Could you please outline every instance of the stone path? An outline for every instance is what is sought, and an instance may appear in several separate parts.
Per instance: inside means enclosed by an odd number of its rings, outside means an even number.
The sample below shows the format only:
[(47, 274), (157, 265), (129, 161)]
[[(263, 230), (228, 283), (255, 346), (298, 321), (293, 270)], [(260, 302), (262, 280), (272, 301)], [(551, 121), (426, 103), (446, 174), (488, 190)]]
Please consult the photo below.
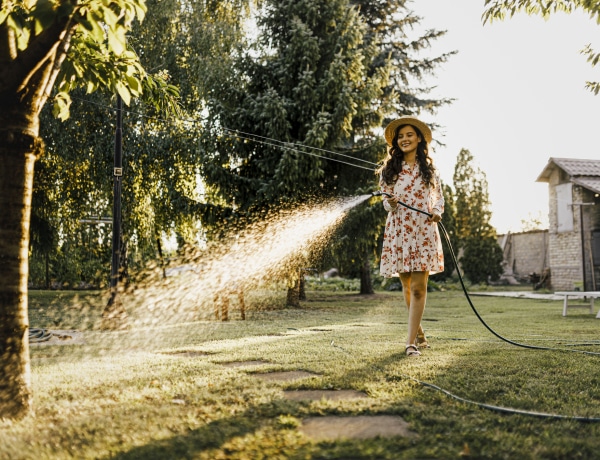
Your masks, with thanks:
[(397, 436), (412, 437), (417, 434), (409, 430), (407, 422), (398, 416), (385, 415), (375, 416), (358, 416), (330, 416), (310, 417), (303, 419), (302, 425), (298, 430), (308, 437), (316, 441), (339, 439), (366, 439), (380, 436), (385, 437)]
[(322, 399), (335, 401), (344, 400), (369, 398), (365, 393), (354, 390), (288, 390), (284, 392), (284, 397), (289, 400), (299, 401), (308, 400), (322, 400)]
[[(299, 431), (312, 440), (317, 441), (344, 439), (366, 439), (370, 438), (399, 436), (408, 437), (417, 436), (408, 428), (408, 424), (402, 417), (390, 415), (359, 415), (357, 416), (319, 416), (307, 417), (303, 419)], [(295, 401), (318, 401), (322, 400), (337, 401), (368, 398), (367, 394), (354, 390), (285, 390), (284, 398)], [(257, 373), (251, 373), (252, 376), (268, 382), (288, 382), (310, 377), (318, 376), (319, 374), (301, 370)], [(264, 361), (254, 360), (248, 361), (221, 363), (226, 367), (249, 367), (268, 364)]]
[(291, 381), (309, 377), (317, 376), (320, 375), (311, 372), (299, 370), (293, 371), (271, 372), (265, 373), (261, 373), (251, 374), (255, 377), (267, 381)]

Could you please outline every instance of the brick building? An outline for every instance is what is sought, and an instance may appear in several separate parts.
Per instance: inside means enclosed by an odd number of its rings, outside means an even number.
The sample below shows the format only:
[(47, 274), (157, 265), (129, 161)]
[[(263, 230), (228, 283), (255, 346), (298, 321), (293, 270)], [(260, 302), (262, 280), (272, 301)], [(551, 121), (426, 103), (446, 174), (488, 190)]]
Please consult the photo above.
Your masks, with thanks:
[(549, 191), (548, 265), (551, 275), (551, 285), (554, 290), (600, 290), (600, 160), (571, 159), (563, 158), (550, 158), (546, 166), (536, 181), (548, 183)]

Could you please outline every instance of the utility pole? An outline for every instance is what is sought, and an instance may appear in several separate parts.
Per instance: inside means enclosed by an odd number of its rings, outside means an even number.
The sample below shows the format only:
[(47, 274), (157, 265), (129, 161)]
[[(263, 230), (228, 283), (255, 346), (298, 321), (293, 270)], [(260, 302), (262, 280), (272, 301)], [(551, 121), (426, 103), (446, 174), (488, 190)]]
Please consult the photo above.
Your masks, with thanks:
[(118, 297), (118, 288), (121, 253), (121, 198), (123, 169), (122, 164), (122, 112), (123, 104), (121, 96), (117, 94), (116, 124), (114, 154), (113, 183), (113, 208), (112, 259), (110, 283), (110, 298), (103, 312), (103, 328), (108, 329), (123, 328), (126, 317), (126, 313), (120, 304)]

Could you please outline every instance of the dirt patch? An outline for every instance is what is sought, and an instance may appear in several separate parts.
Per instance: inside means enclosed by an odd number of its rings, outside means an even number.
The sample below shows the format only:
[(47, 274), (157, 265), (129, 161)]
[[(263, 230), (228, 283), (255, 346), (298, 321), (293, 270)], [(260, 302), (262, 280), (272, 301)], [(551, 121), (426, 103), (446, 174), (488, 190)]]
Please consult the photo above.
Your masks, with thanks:
[(408, 424), (405, 420), (398, 416), (383, 415), (379, 416), (368, 416), (336, 416), (308, 417), (302, 421), (302, 425), (299, 429), (304, 435), (315, 441), (342, 439), (365, 439), (379, 437), (392, 437), (396, 436), (409, 437), (415, 436), (417, 434), (409, 430)]
[(336, 401), (341, 400), (368, 398), (368, 397), (365, 393), (354, 390), (291, 390), (287, 391), (284, 391), (284, 397), (289, 400), (299, 401), (306, 400), (319, 400), (323, 399)]
[(252, 374), (253, 376), (261, 379), (267, 381), (292, 381), (310, 377), (318, 376), (319, 374), (312, 373), (307, 371), (281, 371), (283, 372), (278, 372), (258, 373)]

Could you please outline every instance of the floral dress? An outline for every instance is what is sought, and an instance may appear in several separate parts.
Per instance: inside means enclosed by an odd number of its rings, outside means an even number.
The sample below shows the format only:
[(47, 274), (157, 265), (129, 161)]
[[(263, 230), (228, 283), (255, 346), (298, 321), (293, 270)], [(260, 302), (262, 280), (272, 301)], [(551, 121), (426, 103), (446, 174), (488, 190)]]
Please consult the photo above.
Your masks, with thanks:
[[(385, 277), (392, 277), (404, 272), (427, 271), (432, 274), (444, 271), (444, 261), (442, 245), (437, 223), (432, 222), (427, 215), (407, 208), (399, 204), (394, 210), (384, 195), (383, 206), (388, 212), (384, 235), (380, 268), (380, 274)], [(434, 171), (435, 187), (428, 186), (423, 180), (417, 162), (412, 167), (403, 161), (402, 169), (395, 183), (389, 186), (380, 180), (381, 191), (395, 196), (404, 203), (427, 212), (442, 215), (444, 208), (444, 201), (438, 172)]]

